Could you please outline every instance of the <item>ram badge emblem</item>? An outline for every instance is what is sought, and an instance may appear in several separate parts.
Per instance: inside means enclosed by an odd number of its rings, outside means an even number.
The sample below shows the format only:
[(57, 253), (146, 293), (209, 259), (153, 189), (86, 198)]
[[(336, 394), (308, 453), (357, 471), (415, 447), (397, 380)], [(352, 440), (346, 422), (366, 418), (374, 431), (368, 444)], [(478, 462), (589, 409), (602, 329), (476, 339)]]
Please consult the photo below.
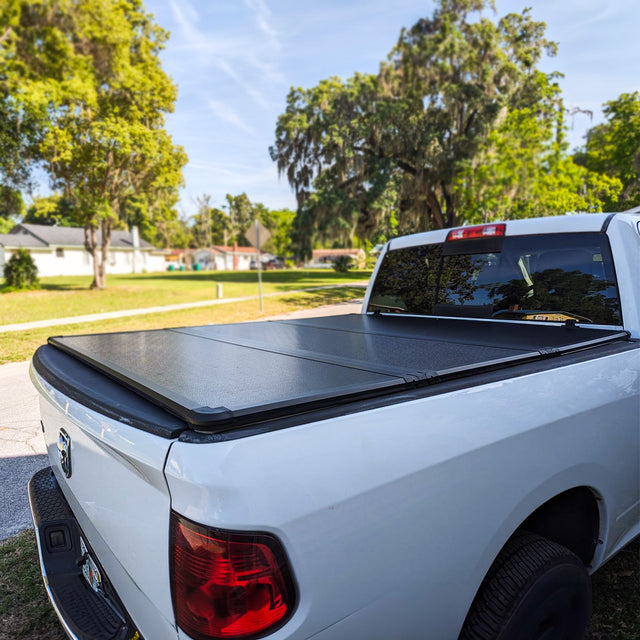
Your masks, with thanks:
[(65, 430), (61, 428), (59, 433), (58, 442), (58, 455), (61, 468), (66, 477), (68, 478), (72, 475), (71, 460), (71, 439)]

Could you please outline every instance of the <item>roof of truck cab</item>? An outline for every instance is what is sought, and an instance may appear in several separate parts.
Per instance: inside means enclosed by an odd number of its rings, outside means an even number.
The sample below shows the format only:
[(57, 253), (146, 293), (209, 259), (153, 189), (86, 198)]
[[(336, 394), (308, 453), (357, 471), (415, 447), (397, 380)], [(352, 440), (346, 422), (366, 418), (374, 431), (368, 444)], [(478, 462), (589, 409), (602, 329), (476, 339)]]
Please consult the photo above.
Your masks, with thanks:
[[(505, 236), (532, 235), (547, 233), (561, 233), (594, 232), (601, 231), (609, 219), (616, 214), (608, 213), (585, 213), (559, 216), (502, 221), (506, 224)], [(432, 244), (444, 242), (451, 229), (447, 228), (405, 236), (390, 241), (389, 249), (396, 249), (425, 244)]]

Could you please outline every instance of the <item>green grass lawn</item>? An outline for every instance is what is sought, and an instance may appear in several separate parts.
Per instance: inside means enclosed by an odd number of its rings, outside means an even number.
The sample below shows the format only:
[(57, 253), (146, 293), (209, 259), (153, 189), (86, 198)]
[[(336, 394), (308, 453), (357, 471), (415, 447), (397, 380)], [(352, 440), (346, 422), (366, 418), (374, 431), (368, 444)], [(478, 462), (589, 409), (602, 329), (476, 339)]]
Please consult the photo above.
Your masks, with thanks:
[(32, 530), (28, 530), (0, 543), (0, 640), (63, 640), (67, 638), (60, 625), (46, 595), (40, 573), (35, 536)]
[[(49, 336), (149, 329), (183, 326), (193, 326), (214, 323), (224, 323), (256, 320), (297, 310), (348, 301), (363, 297), (364, 292), (362, 288), (345, 287), (334, 289), (324, 289), (303, 293), (284, 293), (278, 296), (264, 299), (264, 312), (260, 312), (259, 300), (252, 300), (193, 309), (160, 313), (147, 314), (88, 323), (81, 323), (22, 331), (0, 333), (0, 365), (9, 362), (23, 361), (29, 359), (40, 345), (45, 344)], [(63, 312), (59, 315), (71, 315)], [(0, 297), (1, 304), (4, 297)]]
[[(28, 530), (0, 543), (0, 640), (62, 640), (66, 638), (48, 601), (39, 571), (35, 537), (32, 530)], [(640, 591), (640, 541), (636, 541), (596, 573), (593, 579), (593, 617), (585, 640), (638, 640), (640, 636), (640, 605), (638, 595)]]
[(597, 572), (593, 575), (593, 614), (585, 640), (640, 640), (640, 538), (635, 541), (629, 545)]
[[(41, 290), (0, 294), (0, 325), (120, 310), (141, 308), (214, 299), (216, 295), (217, 284), (222, 284), (224, 298), (234, 298), (258, 294), (257, 272), (211, 272), (172, 272), (107, 276), (107, 290), (99, 291), (90, 290), (91, 277), (65, 277), (41, 278)], [(263, 293), (282, 292), (312, 287), (361, 281), (365, 284), (371, 275), (371, 271), (351, 271), (343, 274), (324, 269), (320, 270), (292, 270), (268, 271), (263, 273)]]

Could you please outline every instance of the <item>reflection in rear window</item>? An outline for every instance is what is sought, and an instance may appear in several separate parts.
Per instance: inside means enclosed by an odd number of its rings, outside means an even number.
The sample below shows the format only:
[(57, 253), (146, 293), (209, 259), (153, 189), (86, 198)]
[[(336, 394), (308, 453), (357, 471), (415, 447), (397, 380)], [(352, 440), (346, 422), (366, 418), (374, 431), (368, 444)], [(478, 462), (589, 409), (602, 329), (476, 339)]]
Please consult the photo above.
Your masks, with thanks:
[(500, 250), (484, 251), (471, 243), (467, 245), (468, 252), (450, 256), (444, 244), (418, 246), (389, 251), (385, 256), (377, 275), (369, 302), (368, 311), (429, 315), (516, 320), (557, 321), (575, 320), (580, 323), (618, 325), (622, 324), (618, 292), (609, 245), (605, 233), (572, 233), (505, 237)]

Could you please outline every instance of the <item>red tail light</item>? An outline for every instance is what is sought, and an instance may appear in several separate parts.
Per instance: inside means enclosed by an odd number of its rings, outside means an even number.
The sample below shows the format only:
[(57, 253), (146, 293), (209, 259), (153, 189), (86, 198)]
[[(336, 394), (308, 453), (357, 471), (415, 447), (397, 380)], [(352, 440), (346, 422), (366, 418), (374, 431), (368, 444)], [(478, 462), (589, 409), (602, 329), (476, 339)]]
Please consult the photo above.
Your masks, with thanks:
[(238, 533), (202, 527), (172, 512), (171, 523), (171, 583), (174, 609), (178, 625), (195, 640), (206, 640), (222, 638), (245, 639), (263, 635), (281, 626), (291, 615), (295, 601), (295, 593), (291, 576), (282, 546), (274, 536), (261, 533)]
[(490, 237), (504, 236), (506, 227), (504, 223), (498, 224), (490, 224), (465, 227), (451, 230), (447, 236), (446, 241), (451, 241), (467, 239), (487, 238)]

